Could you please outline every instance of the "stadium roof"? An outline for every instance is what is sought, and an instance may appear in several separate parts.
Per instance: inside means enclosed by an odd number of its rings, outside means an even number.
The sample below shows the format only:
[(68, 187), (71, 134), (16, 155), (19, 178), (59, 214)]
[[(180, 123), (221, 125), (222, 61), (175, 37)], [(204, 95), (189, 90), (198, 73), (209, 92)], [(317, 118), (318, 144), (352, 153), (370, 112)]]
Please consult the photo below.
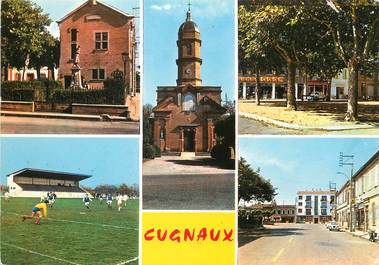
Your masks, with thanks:
[(27, 168), (25, 168), (8, 174), (7, 176), (13, 175), (14, 176), (30, 177), (34, 177), (50, 179), (72, 180), (76, 180), (78, 181), (86, 179), (90, 177), (91, 177), (91, 175), (87, 175), (74, 173), (63, 172), (47, 170), (39, 169)]

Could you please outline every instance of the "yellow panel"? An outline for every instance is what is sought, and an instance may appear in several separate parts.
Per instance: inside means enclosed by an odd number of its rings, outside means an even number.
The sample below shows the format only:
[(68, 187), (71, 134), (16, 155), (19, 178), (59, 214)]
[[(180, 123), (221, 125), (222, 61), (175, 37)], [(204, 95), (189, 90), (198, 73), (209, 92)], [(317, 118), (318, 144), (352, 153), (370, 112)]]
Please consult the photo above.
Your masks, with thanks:
[[(142, 265), (233, 265), (235, 260), (235, 212), (142, 212)], [(160, 240), (157, 238), (160, 234)]]

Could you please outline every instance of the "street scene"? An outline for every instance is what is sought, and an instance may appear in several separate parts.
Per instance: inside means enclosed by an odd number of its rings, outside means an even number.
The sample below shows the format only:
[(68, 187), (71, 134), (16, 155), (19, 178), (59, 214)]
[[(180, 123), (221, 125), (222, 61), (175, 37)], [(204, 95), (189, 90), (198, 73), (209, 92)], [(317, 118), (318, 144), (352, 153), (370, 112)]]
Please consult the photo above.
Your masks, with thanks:
[(264, 230), (252, 232), (241, 230), (239, 233), (239, 254), (238, 265), (264, 264), (295, 265), (325, 265), (329, 264), (338, 265), (375, 265), (379, 264), (379, 245), (345, 233), (339, 232), (331, 232), (324, 226), (320, 224), (278, 223), (274, 225), (266, 225)]
[(379, 188), (379, 139), (373, 138), (240, 138), (239, 185), (238, 199), (239, 203), (239, 243), (238, 264), (250, 265), (261, 264), (352, 264), (365, 264), (374, 265), (379, 264), (379, 231), (376, 225), (379, 220), (378, 212)]
[(280, 1), (269, 1), (265, 4), (255, 1), (239, 1), (238, 25), (239, 53), (238, 93), (239, 117), (243, 125), (239, 129), (239, 134), (279, 134), (279, 130), (284, 134), (330, 134), (379, 135), (379, 98), (378, 45), (379, 37), (376, 32), (379, 9), (377, 1), (369, 0), (363, 5), (353, 0), (350, 5), (338, 0), (328, 0), (306, 5), (280, 5)]
[[(182, 16), (146, 5), (145, 27), (147, 30), (145, 34), (145, 70), (144, 87), (150, 88), (144, 92), (143, 120), (143, 209), (154, 210), (235, 210), (235, 108), (233, 99), (234, 89), (234, 75), (231, 67), (235, 64), (233, 55), (234, 49), (233, 28), (215, 27), (219, 24), (233, 23), (233, 1), (226, 1), (227, 12), (217, 18), (204, 16), (201, 8), (205, 3), (190, 4), (175, 7)], [(222, 48), (214, 50), (208, 47), (217, 42), (220, 34), (231, 37), (222, 43)], [(159, 44), (165, 48), (157, 52), (156, 48)], [(208, 68), (201, 68), (206, 61)], [(162, 21), (157, 25), (156, 20)]]
[[(1, 20), (3, 27), (1, 39), (3, 44), (1, 66), (1, 98), (2, 134), (50, 133), (59, 134), (139, 134), (140, 106), (139, 16), (139, 1), (131, 1), (107, 0), (103, 1), (81, 0), (53, 4), (40, 0), (13, 0), (2, 3)], [(96, 121), (109, 121), (106, 125)], [(81, 124), (78, 120), (86, 121)]]

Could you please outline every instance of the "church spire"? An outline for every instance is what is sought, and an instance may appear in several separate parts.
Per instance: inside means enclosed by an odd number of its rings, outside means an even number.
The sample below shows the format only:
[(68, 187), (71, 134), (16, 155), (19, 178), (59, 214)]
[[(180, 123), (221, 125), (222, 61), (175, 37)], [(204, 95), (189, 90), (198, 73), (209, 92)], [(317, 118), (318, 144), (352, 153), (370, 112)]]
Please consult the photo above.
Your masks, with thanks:
[(191, 21), (192, 21), (191, 6), (190, 0), (189, 0), (188, 4), (188, 8), (186, 22)]

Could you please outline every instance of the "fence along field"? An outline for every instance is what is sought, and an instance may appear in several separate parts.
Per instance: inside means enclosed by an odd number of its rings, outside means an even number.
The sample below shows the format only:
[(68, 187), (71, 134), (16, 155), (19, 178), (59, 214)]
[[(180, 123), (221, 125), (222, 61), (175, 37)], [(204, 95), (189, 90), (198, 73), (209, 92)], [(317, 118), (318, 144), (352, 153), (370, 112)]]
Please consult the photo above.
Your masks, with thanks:
[(89, 264), (93, 265), (100, 264), (119, 265), (123, 264), (138, 265), (138, 259), (138, 200), (128, 200), (125, 207), (119, 212), (114, 200), (112, 209), (108, 209), (105, 203), (94, 198), (90, 205), (90, 210), (86, 209), (81, 199), (57, 199), (52, 209), (48, 207), (47, 219), (41, 219), (41, 225), (35, 225), (33, 220), (21, 221), (21, 215), (30, 215), (33, 207), (39, 202), (39, 198), (10, 198), (9, 202), (2, 199), (1, 206), (1, 262), (6, 265), (35, 264), (42, 265), (59, 264)]

